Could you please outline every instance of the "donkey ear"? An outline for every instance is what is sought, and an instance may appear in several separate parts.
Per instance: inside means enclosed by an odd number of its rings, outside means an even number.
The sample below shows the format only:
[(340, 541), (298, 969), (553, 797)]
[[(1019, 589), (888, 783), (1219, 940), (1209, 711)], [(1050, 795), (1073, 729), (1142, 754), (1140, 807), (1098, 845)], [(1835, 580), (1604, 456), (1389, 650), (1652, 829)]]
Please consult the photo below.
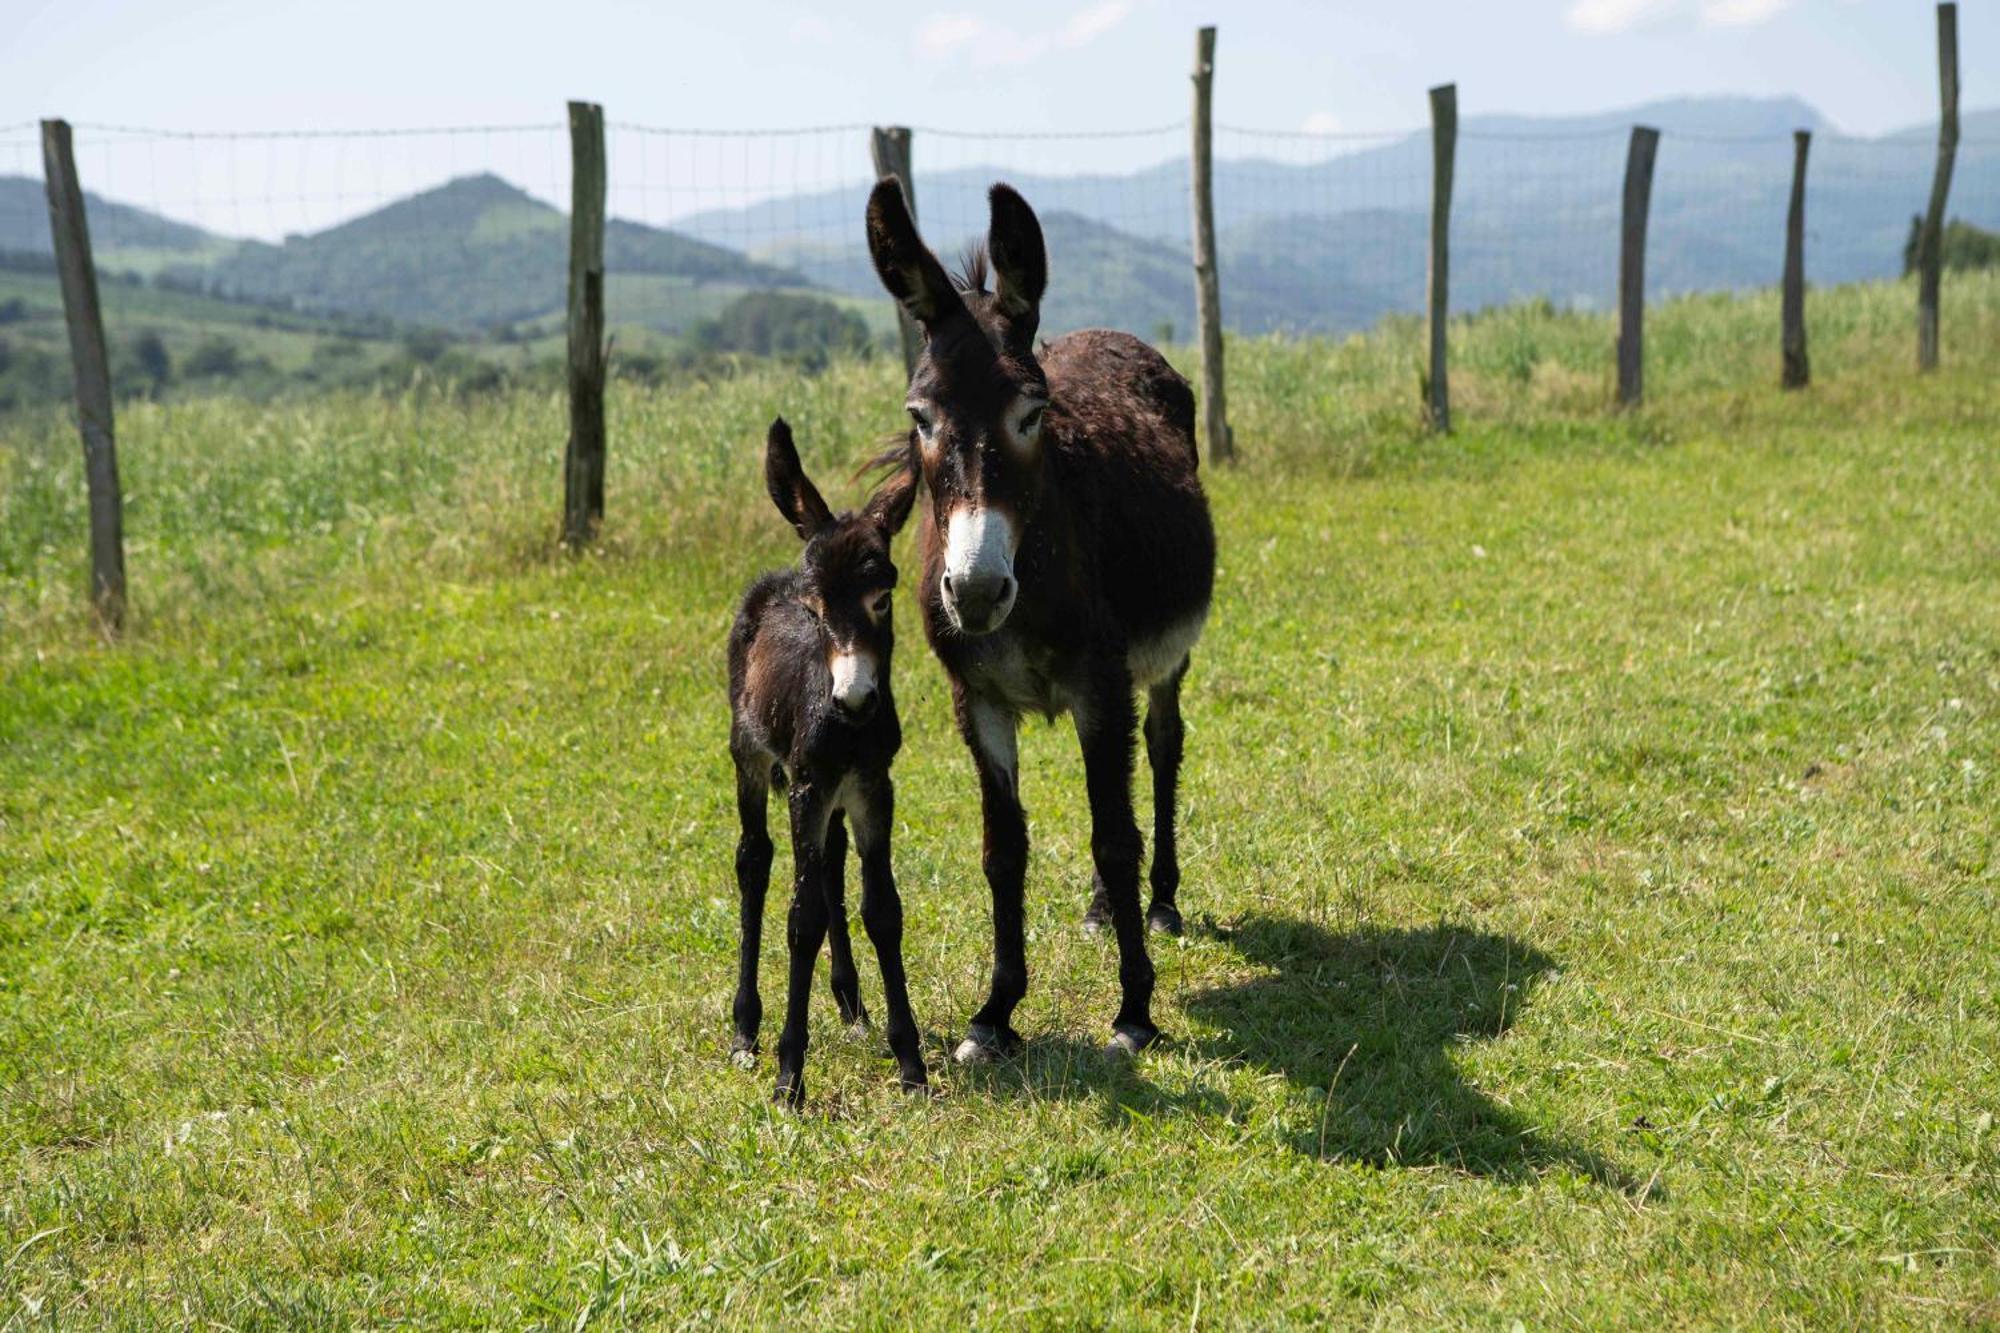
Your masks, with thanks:
[(1044, 238), (1037, 216), (1021, 195), (1005, 183), (995, 183), (989, 193), (990, 220), (987, 246), (996, 278), (996, 294), (999, 310), (1017, 325), (1027, 318), (1026, 336), (1032, 337), (1038, 309), (1047, 285), (1048, 269)]
[(765, 465), (765, 478), (768, 492), (779, 511), (794, 528), (802, 539), (808, 539), (822, 526), (831, 521), (831, 513), (817, 489), (803, 471), (789, 425), (781, 417), (774, 420), (768, 432)]
[(872, 189), (866, 212), (867, 241), (874, 266), (883, 285), (919, 322), (929, 327), (963, 304), (941, 263), (920, 238), (897, 180), (883, 177)]
[(909, 517), (917, 492), (917, 475), (914, 466), (904, 466), (885, 479), (870, 497), (863, 508), (866, 516), (878, 526), (886, 536), (892, 537), (900, 531)]

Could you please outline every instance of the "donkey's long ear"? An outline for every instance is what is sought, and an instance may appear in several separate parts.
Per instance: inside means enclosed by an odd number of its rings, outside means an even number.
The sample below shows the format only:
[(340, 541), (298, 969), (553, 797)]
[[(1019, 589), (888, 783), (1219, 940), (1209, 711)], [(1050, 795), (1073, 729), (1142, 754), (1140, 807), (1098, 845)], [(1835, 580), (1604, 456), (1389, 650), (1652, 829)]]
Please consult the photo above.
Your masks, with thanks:
[(774, 420), (768, 432), (765, 466), (765, 478), (768, 492), (779, 511), (794, 528), (802, 539), (810, 538), (820, 527), (831, 521), (831, 513), (817, 489), (803, 471), (789, 425), (781, 417)]
[(871, 191), (866, 214), (867, 239), (871, 257), (882, 284), (919, 322), (929, 327), (964, 305), (941, 263), (921, 239), (899, 186), (893, 178), (882, 178)]
[(884, 479), (865, 504), (864, 512), (886, 535), (892, 537), (901, 530), (910, 515), (917, 492), (917, 473), (914, 466), (904, 466)]
[(1039, 306), (1047, 285), (1048, 267), (1044, 238), (1037, 216), (1021, 195), (1005, 183), (995, 183), (989, 193), (990, 220), (987, 246), (995, 274), (997, 303), (1001, 312), (1014, 324), (1017, 335), (1031, 339), (1039, 316)]

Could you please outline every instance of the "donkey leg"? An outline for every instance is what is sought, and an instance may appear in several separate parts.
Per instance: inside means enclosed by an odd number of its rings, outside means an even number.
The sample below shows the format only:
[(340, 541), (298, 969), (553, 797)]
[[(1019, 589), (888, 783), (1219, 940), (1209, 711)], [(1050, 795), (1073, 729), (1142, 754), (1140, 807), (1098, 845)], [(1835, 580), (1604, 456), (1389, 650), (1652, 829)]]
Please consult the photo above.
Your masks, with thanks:
[(921, 1090), (928, 1084), (920, 1049), (920, 1039), (909, 1001), (902, 952), (903, 912), (891, 867), (890, 832), (893, 822), (893, 788), (886, 773), (868, 785), (862, 809), (853, 815), (854, 838), (861, 865), (862, 897), (860, 910), (864, 927), (879, 959), (888, 1016), (886, 1037), (898, 1064), (902, 1086), (907, 1090)]
[(1136, 722), (1130, 675), (1121, 659), (1099, 666), (1086, 708), (1077, 711), (1077, 728), (1084, 759), (1092, 822), (1092, 852), (1097, 874), (1106, 891), (1119, 952), (1121, 1000), (1108, 1052), (1131, 1055), (1153, 1042), (1159, 1034), (1150, 1017), (1150, 1004), (1155, 978), (1139, 907), (1138, 874), (1141, 846), (1131, 800)]
[(1027, 988), (1023, 904), (1028, 838), (1026, 820), (1017, 795), (1017, 718), (993, 704), (968, 698), (961, 689), (955, 689), (961, 730), (973, 754), (980, 781), (983, 823), (983, 868), (991, 890), (994, 937), (993, 965), (989, 997), (972, 1018), (965, 1038), (953, 1055), (961, 1063), (982, 1062), (1018, 1049), (1021, 1039), (1011, 1026), (1011, 1015)]
[(826, 816), (819, 796), (807, 786), (794, 784), (789, 799), (794, 865), (793, 896), (788, 921), (789, 979), (785, 1022), (778, 1042), (777, 1079), (772, 1100), (797, 1108), (804, 1100), (803, 1066), (808, 1043), (807, 1014), (812, 975), (827, 929), (828, 914), (821, 865)]
[(737, 796), (740, 830), (735, 862), (740, 914), (739, 973), (732, 1011), (734, 1030), (731, 1048), (733, 1062), (746, 1068), (755, 1061), (763, 1007), (757, 984), (763, 915), (773, 852), (767, 826), (768, 776), (760, 760), (739, 761), (737, 765)]
[(853, 958), (844, 894), (844, 879), (848, 846), (848, 836), (842, 813), (836, 810), (830, 817), (822, 862), (824, 896), (827, 904), (831, 988), (842, 1022), (850, 1027), (867, 1024), (867, 1016), (860, 997), (857, 969)]
[(1184, 727), (1180, 710), (1180, 689), (1189, 664), (1185, 656), (1172, 675), (1150, 687), (1144, 733), (1153, 782), (1154, 842), (1150, 869), (1151, 903), (1146, 916), (1148, 928), (1174, 935), (1182, 934), (1182, 920), (1175, 901), (1180, 880), (1176, 846), (1176, 805), (1178, 776), (1184, 749)]

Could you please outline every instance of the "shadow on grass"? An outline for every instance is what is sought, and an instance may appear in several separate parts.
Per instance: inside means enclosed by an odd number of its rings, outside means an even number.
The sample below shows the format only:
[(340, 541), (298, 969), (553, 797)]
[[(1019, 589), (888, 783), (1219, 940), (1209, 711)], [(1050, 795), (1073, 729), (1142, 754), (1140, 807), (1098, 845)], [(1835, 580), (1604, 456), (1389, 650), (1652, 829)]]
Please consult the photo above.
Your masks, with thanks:
[[(1264, 971), (1252, 979), (1194, 993), (1183, 1006), (1218, 1033), (1189, 1047), (1200, 1058), (1282, 1075), (1317, 1108), (1304, 1122), (1294, 1110), (1283, 1133), (1293, 1150), (1321, 1159), (1398, 1166), (1438, 1165), (1499, 1179), (1522, 1180), (1550, 1168), (1579, 1172), (1613, 1189), (1633, 1191), (1632, 1179), (1602, 1155), (1560, 1142), (1466, 1083), (1450, 1054), (1455, 1047), (1504, 1035), (1554, 960), (1517, 940), (1447, 925), (1421, 929), (1363, 929), (1336, 935), (1307, 922), (1281, 917), (1251, 917), (1232, 927), (1195, 930), (1192, 937), (1218, 940)], [(1212, 1087), (1173, 1093), (1125, 1073), (1083, 1043), (1057, 1038), (1034, 1041), (1009, 1073), (1004, 1066), (976, 1084), (1000, 1096), (1105, 1097), (1113, 1115), (1200, 1114), (1247, 1122), (1252, 1107)]]

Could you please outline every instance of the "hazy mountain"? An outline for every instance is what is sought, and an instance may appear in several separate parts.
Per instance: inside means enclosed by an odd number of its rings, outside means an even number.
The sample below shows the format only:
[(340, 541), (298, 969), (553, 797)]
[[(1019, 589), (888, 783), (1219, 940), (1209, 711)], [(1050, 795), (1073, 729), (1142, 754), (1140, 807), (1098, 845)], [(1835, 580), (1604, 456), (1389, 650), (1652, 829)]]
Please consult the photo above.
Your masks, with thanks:
[[(1654, 293), (1770, 285), (1779, 274), (1794, 128), (1814, 130), (1808, 201), (1808, 273), (1822, 284), (1898, 274), (1910, 216), (1925, 206), (1933, 165), (1934, 124), (1873, 140), (1840, 136), (1798, 99), (1679, 99), (1579, 118), (1473, 117), (1462, 120), (1455, 171), (1453, 297), (1460, 310), (1539, 295), (1569, 305), (1606, 306), (1613, 299), (1622, 180), (1630, 127), (1641, 122), (1662, 129), (1649, 226), (1648, 284)], [(1428, 133), (1422, 132), (1308, 162), (1225, 156), (1216, 162), (1216, 199), (1225, 318), (1236, 329), (1349, 330), (1422, 303), (1431, 161)], [(1052, 235), (1052, 300), (1069, 299), (1115, 316), (1107, 321), (1144, 333), (1163, 315), (1164, 280), (1127, 309), (1105, 295), (1130, 279), (1122, 263), (1156, 268), (1160, 253), (1185, 251), (1189, 231), (1185, 160), (1168, 161), (1123, 175), (1048, 176), (987, 165), (927, 174), (918, 143), (917, 197), (927, 236), (948, 255), (977, 233), (991, 181), (1008, 178), (1044, 214), (1066, 214), (1075, 240), (1084, 221), (1128, 233), (1128, 245), (1155, 247), (1114, 262), (1109, 235), (1092, 235), (1068, 261)], [(770, 237), (757, 253), (800, 267), (824, 285), (859, 296), (879, 291), (859, 240), (866, 184), (690, 216), (676, 224), (691, 234)], [(2000, 109), (1965, 115), (1950, 212), (1982, 226), (2000, 225)], [(801, 219), (854, 218), (852, 238), (793, 231)], [(1249, 143), (1224, 136), (1218, 153)]]
[[(471, 329), (551, 315), (566, 303), (569, 236), (568, 216), (492, 174), (461, 178), (321, 232), (289, 238), (281, 245), (249, 242), (201, 274), (212, 289), (231, 296), (290, 303), (302, 309), (375, 313), (408, 323)], [(667, 230), (612, 219), (605, 234), (607, 291), (638, 275), (739, 288), (800, 285), (800, 275), (748, 259), (734, 251)]]
[[(1649, 231), (1648, 276), (1652, 294), (1771, 285), (1779, 276), (1794, 127), (1815, 130), (1809, 179), (1807, 269), (1816, 284), (1896, 275), (1911, 216), (1924, 207), (1934, 163), (1934, 123), (1871, 140), (1840, 136), (1798, 99), (1682, 99), (1578, 118), (1472, 117), (1461, 122), (1453, 216), (1453, 307), (1462, 311), (1535, 296), (1582, 308), (1609, 306), (1615, 285), (1621, 183), (1631, 124), (1662, 128)], [(567, 215), (490, 174), (455, 180), (338, 226), (276, 245), (235, 241), (89, 195), (92, 234), (104, 267), (160, 268), (201, 289), (314, 311), (366, 314), (464, 330), (559, 318), (566, 297)], [(1378, 141), (1328, 140), (1328, 155), (1300, 161), (1301, 140), (1223, 134), (1217, 141), (1216, 202), (1225, 321), (1238, 331), (1349, 331), (1422, 306), (1431, 164), (1427, 132)], [(949, 260), (984, 228), (986, 189), (996, 177), (1012, 180), (1040, 211), (1051, 251), (1052, 281), (1043, 326), (1051, 332), (1100, 323), (1152, 336), (1169, 323), (1184, 338), (1193, 325), (1185, 158), (1114, 174), (1062, 176), (982, 166), (926, 173), (919, 141), (917, 194), (926, 235)], [(747, 290), (810, 286), (862, 300), (872, 320), (883, 297), (862, 242), (866, 166), (850, 185), (689, 216), (667, 230), (614, 220), (607, 225), (607, 300), (613, 322), (679, 332)], [(1989, 228), (2000, 226), (2000, 108), (1965, 115), (1950, 214)], [(39, 180), (0, 177), (0, 251), (49, 252), (46, 206)], [(1244, 154), (1260, 146), (1288, 160)], [(752, 254), (731, 247), (755, 237)]]
[[(147, 210), (111, 202), (85, 190), (84, 199), (94, 253), (101, 256), (122, 250), (154, 250), (195, 253), (227, 244), (203, 229), (172, 221)], [(49, 226), (47, 197), (42, 179), (17, 176), (0, 176), (0, 251), (33, 254), (52, 254), (53, 247)]]

